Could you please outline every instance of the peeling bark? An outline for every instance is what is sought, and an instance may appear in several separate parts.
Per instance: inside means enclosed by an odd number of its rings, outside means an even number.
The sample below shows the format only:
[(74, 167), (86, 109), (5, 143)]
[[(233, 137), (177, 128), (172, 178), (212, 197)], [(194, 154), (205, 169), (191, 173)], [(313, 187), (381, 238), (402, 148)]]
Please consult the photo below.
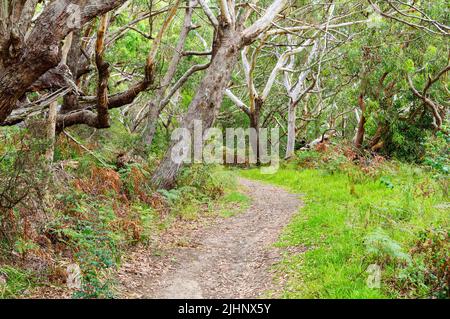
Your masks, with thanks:
[[(18, 44), (7, 42), (7, 44), (1, 43), (3, 53), (7, 47), (9, 52), (14, 51), (13, 56), (5, 60), (2, 56), (2, 66), (0, 69), (0, 123), (5, 120), (15, 107), (17, 102), (27, 91), (29, 87), (48, 71), (57, 66), (61, 62), (60, 42), (70, 33), (83, 25), (95, 17), (114, 9), (125, 2), (127, 0), (96, 0), (84, 1), (85, 5), (81, 7), (78, 25), (71, 22), (73, 12), (68, 9), (70, 4), (74, 5), (81, 4), (81, 0), (77, 1), (71, 0), (54, 1), (45, 6), (44, 10), (35, 23), (27, 38), (18, 39)], [(31, 16), (25, 24), (28, 27), (31, 23)]]
[[(211, 127), (214, 123), (222, 103), (224, 93), (231, 77), (234, 68), (238, 60), (240, 50), (247, 45), (255, 41), (259, 35), (270, 27), (272, 22), (286, 4), (286, 0), (275, 0), (267, 10), (265, 14), (252, 25), (246, 29), (242, 30), (245, 20), (241, 18), (246, 14), (240, 16), (241, 19), (236, 19), (234, 5), (234, 1), (220, 1), (222, 8), (218, 27), (216, 33), (216, 38), (213, 48), (213, 52), (212, 61), (181, 123), (181, 127), (193, 132), (194, 126), (194, 122), (198, 120), (202, 121), (203, 132)], [(177, 175), (182, 165), (173, 161), (172, 156), (172, 149), (176, 144), (174, 141), (169, 148), (164, 158), (156, 170), (152, 178), (152, 182), (156, 188), (169, 188), (173, 186)], [(196, 141), (200, 144), (204, 141)]]
[[(239, 53), (239, 47), (236, 39), (240, 40), (238, 33), (232, 30), (225, 30), (220, 41), (220, 45), (197, 91), (197, 93), (190, 105), (188, 110), (183, 119), (181, 127), (186, 128), (193, 133), (194, 121), (199, 120), (202, 122), (203, 130), (210, 128), (213, 124), (218, 114), (218, 111), (222, 102), (224, 92), (238, 59)], [(172, 143), (160, 165), (155, 172), (152, 178), (152, 183), (159, 188), (169, 188), (174, 186), (175, 179), (182, 164), (176, 163), (172, 160), (172, 149), (176, 143)]]

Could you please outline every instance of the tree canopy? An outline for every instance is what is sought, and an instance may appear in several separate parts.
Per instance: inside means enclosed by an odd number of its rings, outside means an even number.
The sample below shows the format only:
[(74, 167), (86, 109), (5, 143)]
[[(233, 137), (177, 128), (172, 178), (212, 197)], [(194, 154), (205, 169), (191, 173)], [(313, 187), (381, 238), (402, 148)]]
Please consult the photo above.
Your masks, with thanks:
[[(292, 221), (284, 243), (303, 256), (282, 262), (294, 290), (285, 292), (287, 296), (364, 297), (407, 296), (448, 297), (448, 204), (450, 69), (450, 1), (446, 0), (5, 0), (0, 2), (0, 297), (27, 290), (20, 285), (30, 277), (19, 270), (30, 264), (30, 273), (42, 275), (44, 268), (51, 282), (60, 281), (62, 265), (83, 273), (83, 285), (75, 293), (85, 297), (112, 296), (103, 280), (128, 245), (149, 242), (179, 221), (193, 220), (212, 207), (224, 218), (247, 208), (251, 199), (238, 192), (234, 174), (271, 182), (305, 194), (305, 215)], [(263, 242), (258, 233), (269, 232), (266, 243), (270, 243), (302, 204), (282, 189), (246, 181), (251, 195), (259, 200), (249, 215), (252, 220), (222, 222), (219, 237), (209, 236), (209, 242), (229, 241), (232, 248), (217, 251), (231, 260), (240, 259), (242, 250), (251, 250), (235, 238), (242, 234), (250, 243)], [(363, 268), (386, 269), (386, 290), (370, 290), (362, 278)], [(215, 154), (223, 165), (207, 165), (205, 152), (218, 145)], [(218, 265), (202, 253), (198, 259), (206, 258), (211, 269)], [(263, 254), (260, 246), (250, 255), (256, 258)], [(180, 153), (194, 155), (188, 161)], [(299, 285), (297, 273), (306, 281)]]
[[(356, 147), (414, 160), (420, 152), (420, 142), (427, 132), (445, 130), (448, 104), (449, 36), (449, 9), (446, 1), (290, 1), (121, 1), (5, 1), (1, 7), (0, 54), (0, 119), (3, 125), (15, 125), (33, 116), (43, 116), (52, 101), (64, 98), (56, 116), (56, 129), (60, 131), (70, 126), (82, 124), (97, 128), (109, 128), (110, 109), (121, 108), (121, 119), (132, 132), (141, 131), (144, 142), (151, 144), (160, 123), (169, 129), (188, 124), (179, 122), (182, 115), (194, 109), (208, 89), (205, 85), (213, 86), (217, 96), (208, 98), (213, 105), (210, 118), (199, 116), (211, 126), (219, 119), (220, 124), (233, 125), (244, 123), (255, 128), (278, 125), (284, 130), (286, 155), (291, 156), (297, 141), (308, 143), (322, 135), (332, 135), (353, 141)], [(230, 59), (229, 65), (219, 53), (231, 46)]]

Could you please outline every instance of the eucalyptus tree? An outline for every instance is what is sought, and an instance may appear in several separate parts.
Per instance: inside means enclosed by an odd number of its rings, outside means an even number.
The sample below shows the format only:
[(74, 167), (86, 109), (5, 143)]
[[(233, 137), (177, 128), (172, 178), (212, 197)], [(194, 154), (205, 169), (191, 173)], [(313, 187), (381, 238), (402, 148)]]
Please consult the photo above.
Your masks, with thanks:
[[(69, 1), (10, 0), (2, 2), (0, 9), (0, 125), (14, 125), (32, 116), (48, 116), (52, 128), (61, 131), (70, 126), (82, 124), (101, 129), (110, 127), (110, 109), (122, 108), (124, 122), (131, 123), (129, 132), (140, 132), (146, 145), (151, 145), (159, 123), (169, 128), (178, 125), (192, 132), (195, 121), (202, 121), (204, 131), (214, 125), (223, 105), (234, 104), (233, 110), (239, 113), (228, 113), (228, 119), (235, 122), (243, 120), (258, 132), (264, 126), (281, 126), (286, 137), (286, 158), (293, 155), (299, 137), (320, 142), (328, 131), (340, 132), (342, 138), (352, 140), (356, 149), (393, 154), (420, 154), (417, 150), (425, 136), (440, 130), (447, 131), (448, 97), (449, 46), (448, 7), (445, 0), (418, 2), (394, 0), (323, 1), (291, 0), (239, 1), (173, 0), (156, 2), (139, 0)], [(151, 181), (158, 187), (171, 187), (181, 166), (171, 160), (175, 140), (171, 145)], [(168, 107), (174, 96), (182, 96), (181, 102)]]
[[(213, 49), (211, 63), (203, 79), (200, 84), (187, 112), (184, 116), (180, 126), (194, 132), (194, 123), (198, 120), (202, 122), (203, 132), (214, 124), (222, 103), (224, 92), (228, 84), (235, 66), (238, 61), (240, 50), (251, 44), (262, 34), (271, 27), (273, 22), (279, 19), (279, 14), (286, 6), (287, 0), (275, 0), (264, 12), (262, 16), (249, 26), (245, 26), (254, 10), (254, 6), (246, 2), (238, 4), (233, 1), (218, 0), (219, 13), (217, 17), (205, 1), (199, 1), (215, 31), (215, 37), (212, 45)], [(176, 142), (172, 142), (163, 160), (154, 173), (152, 181), (155, 186), (165, 188), (172, 186), (183, 163), (174, 162), (172, 158)]]
[[(178, 50), (186, 40), (181, 37), (178, 45), (172, 53), (172, 62), (166, 73), (161, 75), (162, 68), (159, 64), (162, 48), (169, 29), (173, 30), (178, 12), (183, 10), (184, 1), (163, 2), (150, 8), (136, 1), (128, 1), (125, 5), (114, 11), (108, 16), (101, 16), (99, 25), (93, 20), (82, 28), (76, 29), (69, 33), (64, 41), (69, 50), (67, 56), (54, 70), (65, 70), (63, 81), (55, 81), (57, 73), (51, 70), (47, 73), (52, 75), (51, 80), (47, 74), (32, 85), (31, 89), (41, 92), (50, 89), (51, 92), (29, 103), (21, 103), (1, 125), (13, 125), (25, 120), (29, 117), (44, 114), (49, 105), (63, 95), (64, 99), (56, 118), (56, 128), (59, 132), (68, 127), (81, 124), (100, 129), (109, 127), (109, 110), (132, 105), (140, 94), (147, 92), (156, 91), (162, 106), (166, 105), (174, 93), (196, 72), (205, 69), (207, 65), (193, 65), (168, 91), (167, 89), (177, 71), (178, 61), (187, 54)], [(197, 27), (189, 23), (195, 1), (187, 1), (184, 30), (188, 32)], [(50, 87), (41, 84), (49, 82)], [(141, 58), (146, 63), (140, 63)], [(133, 37), (130, 33), (137, 34)], [(66, 88), (69, 82), (70, 87)]]
[[(95, 95), (91, 97), (84, 97), (84, 103), (76, 103), (76, 106), (70, 106), (68, 112), (63, 112), (58, 117), (58, 129), (61, 130), (66, 127), (78, 124), (85, 124), (91, 127), (98, 128), (107, 128), (110, 126), (109, 121), (109, 110), (115, 108), (119, 108), (133, 102), (138, 95), (148, 89), (154, 82), (156, 77), (157, 57), (163, 38), (170, 26), (178, 10), (180, 1), (174, 1), (176, 2), (169, 6), (159, 29), (146, 56), (143, 75), (142, 79), (131, 85), (126, 90), (113, 94), (109, 94), (108, 84), (110, 79), (110, 63), (106, 62), (104, 57), (107, 46), (112, 44), (108, 40), (108, 36), (107, 32), (110, 20), (107, 15), (102, 16), (99, 26), (97, 30), (95, 45), (93, 51), (97, 74), (97, 85)], [(92, 112), (93, 108), (97, 112)]]
[[(244, 94), (239, 94), (240, 82), (233, 81), (233, 85), (237, 89), (229, 88), (226, 92), (227, 96), (249, 117), (251, 127), (258, 131), (264, 110), (262, 108), (272, 91), (274, 86), (282, 87), (289, 100), (287, 109), (282, 105), (276, 105), (267, 111), (262, 122), (267, 124), (269, 117), (273, 117), (277, 113), (281, 116), (282, 122), (287, 123), (286, 136), (287, 134), (286, 158), (291, 157), (295, 149), (296, 137), (297, 106), (306, 95), (313, 89), (321, 96), (319, 85), (322, 69), (328, 60), (333, 60), (334, 51), (344, 43), (351, 40), (354, 35), (351, 29), (353, 25), (367, 23), (366, 18), (358, 13), (363, 6), (359, 3), (349, 5), (345, 3), (337, 5), (333, 1), (313, 4), (292, 8), (287, 14), (291, 23), (285, 27), (271, 30), (261, 37), (254, 49), (247, 48), (242, 51), (242, 69), (245, 76), (245, 90)], [(302, 21), (302, 17), (308, 17), (308, 21)], [(277, 124), (282, 124), (276, 119)]]
[(58, 67), (61, 59), (61, 41), (71, 32), (80, 28), (94, 18), (118, 7), (127, 0), (65, 0), (46, 2), (35, 0), (11, 0), (2, 2), (0, 10), (0, 122), (3, 122), (17, 105), (17, 103), (39, 78)]
[(174, 49), (174, 52), (168, 65), (167, 70), (160, 82), (159, 87), (156, 92), (154, 97), (146, 104), (144, 116), (140, 116), (141, 112), (138, 113), (135, 126), (139, 125), (142, 120), (146, 121), (147, 127), (143, 134), (143, 140), (147, 145), (151, 145), (155, 134), (158, 120), (161, 113), (169, 103), (174, 94), (180, 89), (193, 73), (203, 70), (209, 67), (209, 62), (193, 65), (176, 81), (174, 81), (175, 77), (183, 58), (194, 56), (208, 56), (212, 53), (210, 50), (200, 51), (190, 51), (186, 50), (186, 42), (189, 34), (201, 26), (193, 24), (192, 17), (194, 12), (194, 8), (199, 1), (193, 0), (188, 0), (187, 3), (184, 20), (179, 34), (178, 41)]
[[(319, 49), (319, 40), (316, 39), (304, 65), (303, 64), (304, 69), (299, 73), (298, 77), (294, 82), (290, 75), (295, 63), (294, 57), (291, 58), (289, 63), (283, 73), (284, 85), (286, 89), (289, 99), (287, 127), (287, 135), (286, 158), (290, 158), (294, 155), (296, 139), (297, 106), (307, 93), (312, 90), (316, 83), (314, 79), (310, 86), (307, 85), (307, 78), (311, 72), (311, 65), (318, 55)], [(310, 41), (309, 44), (314, 41)]]
[[(341, 74), (341, 83), (350, 80), (352, 85), (336, 90), (338, 104), (342, 107), (348, 104), (347, 111), (354, 109), (355, 117), (346, 123), (353, 135), (354, 146), (359, 149), (367, 149), (373, 152), (381, 152), (387, 155), (419, 160), (424, 139), (428, 132), (442, 129), (448, 109), (448, 85), (445, 79), (449, 69), (449, 46), (447, 29), (444, 22), (448, 12), (441, 1), (412, 4), (400, 1), (369, 1), (369, 5), (364, 11), (368, 18), (367, 28), (354, 27), (357, 37), (339, 49), (345, 57), (340, 64), (331, 66), (332, 73)], [(328, 91), (332, 85), (328, 80)]]
[[(241, 110), (248, 116), (251, 128), (255, 130), (257, 137), (257, 144), (256, 157), (259, 163), (259, 132), (261, 128), (261, 122), (263, 107), (269, 96), (280, 74), (284, 73), (284, 83), (286, 87), (287, 93), (290, 99), (288, 113), (288, 150), (295, 142), (295, 108), (301, 99), (311, 88), (306, 89), (302, 93), (305, 82), (310, 70), (309, 66), (318, 51), (317, 42), (313, 47), (309, 58), (308, 59), (306, 70), (300, 73), (299, 77), (295, 84), (291, 82), (289, 73), (293, 73), (293, 68), (294, 56), (300, 53), (311, 45), (315, 41), (312, 39), (307, 39), (303, 44), (296, 47), (288, 46), (286, 50), (281, 54), (275, 51), (269, 58), (276, 58), (276, 62), (267, 76), (258, 75), (268, 79), (263, 83), (260, 93), (256, 84), (256, 76), (257, 60), (261, 59), (261, 52), (271, 50), (270, 46), (266, 47), (265, 42), (261, 41), (259, 45), (254, 49), (251, 55), (251, 60), (248, 59), (248, 47), (242, 51), (242, 68), (245, 75), (245, 86), (246, 90), (245, 99), (248, 103), (243, 102), (243, 99), (239, 98), (233, 93), (232, 88), (227, 88), (226, 93), (227, 97)], [(268, 61), (265, 58), (262, 63), (265, 67)]]

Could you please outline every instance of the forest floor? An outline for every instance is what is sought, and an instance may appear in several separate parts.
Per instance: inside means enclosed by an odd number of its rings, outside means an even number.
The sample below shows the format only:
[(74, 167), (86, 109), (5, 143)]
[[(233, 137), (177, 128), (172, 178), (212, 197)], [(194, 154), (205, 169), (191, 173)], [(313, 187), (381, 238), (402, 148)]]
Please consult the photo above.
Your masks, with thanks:
[(160, 239), (156, 253), (150, 253), (148, 249), (136, 250), (122, 266), (118, 276), (120, 281), (119, 296), (125, 298), (240, 298), (275, 297), (281, 292), (280, 282), (274, 283), (271, 267), (282, 259), (282, 250), (274, 246), (283, 229), (297, 212), (302, 203), (298, 195), (292, 194), (281, 188), (244, 179), (239, 179), (239, 183), (252, 201), (250, 207), (244, 212), (228, 218), (213, 218), (185, 223), (178, 228), (177, 233), (168, 233)]

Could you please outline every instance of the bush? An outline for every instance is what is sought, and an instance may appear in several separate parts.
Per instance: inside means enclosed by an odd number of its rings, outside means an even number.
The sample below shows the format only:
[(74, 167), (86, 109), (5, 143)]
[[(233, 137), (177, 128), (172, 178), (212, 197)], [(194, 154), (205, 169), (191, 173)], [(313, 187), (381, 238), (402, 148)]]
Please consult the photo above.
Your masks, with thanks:
[(379, 228), (374, 231), (365, 237), (366, 250), (369, 255), (370, 256), (375, 259), (376, 262), (382, 265), (392, 262), (405, 263), (409, 264), (411, 261), (411, 257), (403, 251), (399, 243), (394, 240), (387, 235), (382, 229)]
[(45, 206), (44, 200), (50, 175), (49, 168), (45, 160), (44, 155), (48, 144), (45, 140), (33, 139), (28, 135), (27, 131), (24, 131), (4, 136), (2, 143), (2, 148), (0, 154), (0, 240), (11, 248), (16, 241), (27, 234), (26, 233), (32, 229), (26, 229), (27, 225), (41, 225)]
[(426, 129), (427, 125), (423, 124), (415, 124), (413, 125), (404, 121), (399, 121), (390, 126), (388, 132), (384, 138), (384, 147), (383, 151), (385, 155), (400, 160), (408, 162), (413, 162), (417, 163), (421, 162), (425, 154), (425, 149), (424, 144), (427, 137), (427, 131)]
[(194, 190), (193, 196), (199, 199), (205, 198), (216, 199), (221, 197), (226, 189), (234, 188), (235, 184), (235, 181), (232, 174), (221, 167), (212, 165), (193, 165), (183, 170), (178, 181), (178, 188), (180, 189), (188, 187), (190, 191)]
[(426, 151), (423, 163), (428, 166), (435, 170), (439, 174), (448, 175), (450, 168), (450, 161), (449, 148), (450, 136), (443, 131), (439, 131), (436, 135), (429, 138), (425, 144)]
[(400, 287), (408, 296), (421, 298), (430, 296), (434, 298), (450, 298), (450, 257), (448, 253), (450, 250), (449, 231), (441, 228), (433, 229), (424, 230), (419, 232), (417, 236), (419, 238), (411, 250), (411, 254), (413, 258), (413, 263), (399, 274)]
[(319, 152), (311, 150), (312, 151), (300, 151), (296, 153), (296, 161), (299, 167), (304, 168), (314, 168), (318, 167), (319, 163), (319, 159), (320, 160), (322, 156)]

